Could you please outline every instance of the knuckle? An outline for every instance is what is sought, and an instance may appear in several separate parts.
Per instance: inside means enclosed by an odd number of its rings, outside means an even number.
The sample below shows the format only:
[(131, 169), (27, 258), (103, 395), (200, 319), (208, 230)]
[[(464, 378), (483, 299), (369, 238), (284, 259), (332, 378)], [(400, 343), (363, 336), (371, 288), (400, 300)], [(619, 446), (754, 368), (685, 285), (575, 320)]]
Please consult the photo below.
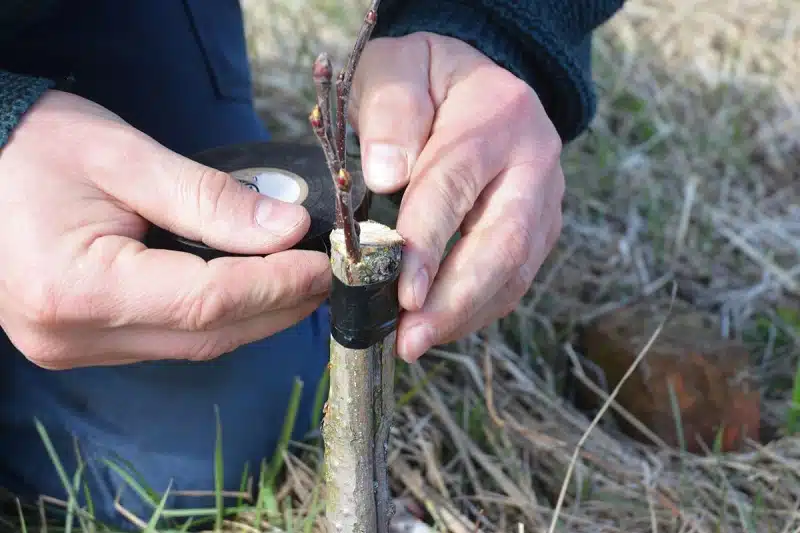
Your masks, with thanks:
[[(473, 316), (476, 314), (480, 306), (476, 299), (476, 295), (471, 292), (463, 291), (453, 298), (451, 309), (453, 320), (449, 322), (454, 326), (459, 325), (468, 324)], [(445, 336), (453, 331), (441, 331), (444, 336)]]
[[(554, 172), (561, 174), (560, 165), (561, 167), (561, 140), (553, 128), (553, 133), (543, 136), (539, 150), (541, 162), (541, 167), (547, 171), (551, 178)], [(555, 179), (557, 185), (561, 190), (559, 197), (563, 196), (564, 182), (563, 175)]]
[[(482, 189), (478, 176), (479, 166), (474, 157), (464, 157), (440, 169), (439, 178), (434, 181), (436, 189), (436, 195), (439, 199), (441, 209), (434, 211), (442, 213), (448, 219), (448, 226), (457, 227), (472, 208)], [(442, 248), (446, 242), (441, 244)]]
[(223, 339), (213, 335), (207, 335), (200, 338), (197, 342), (190, 346), (186, 355), (186, 359), (193, 362), (203, 362), (215, 359), (233, 350), (235, 347), (234, 343), (227, 342)]
[(516, 104), (516, 109), (522, 109), (529, 112), (532, 111), (536, 112), (542, 107), (537, 94), (533, 87), (526, 82), (507, 70), (502, 70), (500, 77), (496, 78), (496, 85), (506, 98)]
[(417, 254), (420, 270), (424, 272), (429, 278), (429, 287), (431, 286), (430, 279), (434, 278), (440, 267), (444, 254), (446, 242), (440, 246), (442, 247), (437, 249), (437, 253), (433, 253), (430, 249), (420, 250)]
[(332, 274), (329, 262), (316, 257), (298, 261), (298, 257), (287, 256), (283, 259), (273, 261), (272, 268), (275, 279), (281, 282), (265, 284), (258, 298), (263, 308), (288, 307), (313, 295), (318, 295), (329, 290)]
[(514, 309), (520, 300), (529, 290), (533, 280), (529, 273), (529, 269), (521, 268), (514, 273), (508, 282), (509, 304), (512, 310)]
[(514, 217), (508, 223), (499, 240), (499, 259), (504, 271), (509, 272), (518, 272), (525, 266), (534, 241), (534, 237), (528, 224), (520, 218)]
[(303, 298), (310, 296), (315, 296), (327, 291), (329, 289), (331, 281), (331, 273), (329, 269), (326, 270), (314, 270), (309, 272), (301, 273), (296, 294)]
[(197, 179), (192, 182), (189, 193), (198, 213), (205, 219), (212, 220), (218, 215), (221, 210), (224, 198), (233, 186), (239, 186), (229, 175), (221, 171), (211, 168), (206, 167), (199, 171)]
[(553, 162), (557, 164), (560, 160), (563, 149), (563, 142), (553, 122), (548, 120), (547, 121), (543, 121), (546, 126), (542, 136), (541, 137), (541, 144), (540, 151), (554, 161)]
[(205, 285), (199, 290), (183, 298), (178, 305), (175, 315), (177, 324), (181, 329), (194, 332), (207, 331), (214, 328), (226, 317), (230, 316), (236, 309), (236, 305), (233, 299), (227, 291), (217, 283), (210, 283)]
[[(512, 74), (508, 73), (509, 78), (503, 85), (503, 90), (511, 101), (511, 108), (516, 110), (517, 116), (542, 118), (542, 120), (534, 120), (537, 141), (536, 145), (537, 157), (541, 158), (541, 163), (545, 164), (547, 168), (552, 168), (559, 164), (563, 148), (563, 141), (554, 123), (550, 120), (535, 91), (532, 87)], [(524, 124), (528, 125), (532, 122), (525, 119)]]
[(527, 224), (518, 221), (511, 224), (510, 229), (505, 232), (501, 247), (501, 259), (503, 267), (509, 276), (506, 288), (511, 300), (515, 303), (527, 293), (533, 281), (535, 273), (531, 265), (532, 257), (535, 252), (535, 237)]
[(316, 268), (316, 265), (305, 265), (299, 269), (297, 264), (287, 264), (275, 272), (287, 281), (278, 285), (278, 294), (270, 294), (268, 299), (270, 304), (280, 303), (292, 301), (303, 298), (314, 293), (318, 293), (324, 282), (326, 271)]

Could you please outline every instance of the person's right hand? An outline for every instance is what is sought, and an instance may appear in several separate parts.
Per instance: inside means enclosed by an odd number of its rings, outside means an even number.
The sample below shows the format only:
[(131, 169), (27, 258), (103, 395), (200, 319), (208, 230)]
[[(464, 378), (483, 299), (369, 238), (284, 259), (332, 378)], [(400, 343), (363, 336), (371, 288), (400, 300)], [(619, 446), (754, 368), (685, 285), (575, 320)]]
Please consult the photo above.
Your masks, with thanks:
[[(265, 338), (302, 320), (322, 303), (330, 286), (329, 258), (318, 252), (286, 250), (304, 236), (310, 222), (305, 208), (271, 200), (243, 186), (229, 176), (173, 153), (102, 107), (70, 94), (51, 90), (27, 112), (0, 153), (0, 324), (14, 345), (32, 362), (50, 370), (164, 359), (208, 360), (244, 344)], [(146, 248), (142, 243), (149, 221), (178, 234), (230, 252), (248, 254), (276, 254), (265, 257), (228, 257), (207, 262), (190, 254)]]

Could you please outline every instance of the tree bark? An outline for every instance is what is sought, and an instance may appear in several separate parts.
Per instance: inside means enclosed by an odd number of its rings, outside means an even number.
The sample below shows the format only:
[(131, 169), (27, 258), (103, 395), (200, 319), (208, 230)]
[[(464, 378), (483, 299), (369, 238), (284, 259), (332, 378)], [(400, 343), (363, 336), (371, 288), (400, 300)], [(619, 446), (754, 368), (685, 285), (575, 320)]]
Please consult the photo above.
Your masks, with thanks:
[[(396, 350), (396, 328), (392, 325), (387, 333), (367, 347), (354, 348), (351, 341), (339, 342), (332, 333), (330, 343), (330, 388), (323, 426), (325, 454), (326, 517), (333, 530), (339, 533), (388, 533), (388, 525), (394, 511), (389, 489), (387, 467), (388, 441), (394, 409), (394, 373)], [(360, 261), (354, 263), (348, 258), (343, 229), (334, 230), (331, 235), (331, 261), (333, 275), (346, 287), (383, 286), (383, 298), (388, 294), (393, 306), (397, 301), (397, 279), (401, 261), (403, 240), (395, 230), (373, 221), (365, 221), (360, 226)], [(362, 301), (334, 302), (334, 298), (348, 298), (347, 289), (331, 295), (331, 309), (369, 305)], [(390, 315), (397, 317), (397, 309), (383, 309)]]

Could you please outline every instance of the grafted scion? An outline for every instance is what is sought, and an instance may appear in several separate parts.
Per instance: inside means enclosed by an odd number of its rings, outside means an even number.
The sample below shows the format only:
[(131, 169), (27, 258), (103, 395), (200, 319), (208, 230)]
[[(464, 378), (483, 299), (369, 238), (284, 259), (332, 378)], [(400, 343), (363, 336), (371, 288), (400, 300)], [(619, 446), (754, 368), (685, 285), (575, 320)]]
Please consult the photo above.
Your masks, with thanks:
[(355, 220), (351, 192), (351, 179), (346, 167), (346, 153), (345, 149), (346, 135), (347, 109), (353, 78), (365, 46), (369, 39), (377, 21), (377, 16), (380, 0), (372, 0), (356, 39), (356, 43), (348, 57), (345, 67), (339, 74), (336, 81), (336, 123), (334, 128), (332, 116), (332, 90), (333, 68), (328, 54), (322, 52), (313, 63), (312, 76), (316, 92), (316, 104), (309, 117), (309, 121), (316, 136), (322, 147), (330, 173), (336, 187), (336, 227), (344, 231), (347, 257), (356, 264), (361, 258), (358, 234), (358, 224)]

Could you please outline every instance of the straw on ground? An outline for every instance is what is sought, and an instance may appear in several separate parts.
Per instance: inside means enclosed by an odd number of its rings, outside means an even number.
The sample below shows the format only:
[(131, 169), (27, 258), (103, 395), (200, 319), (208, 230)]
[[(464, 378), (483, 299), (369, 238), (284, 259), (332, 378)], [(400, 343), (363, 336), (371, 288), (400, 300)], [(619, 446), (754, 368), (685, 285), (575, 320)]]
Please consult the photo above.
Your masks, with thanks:
[[(597, 34), (594, 66), (600, 97), (598, 115), (590, 131), (567, 149), (563, 160), (568, 186), (563, 236), (519, 310), (501, 323), (456, 345), (434, 350), (413, 367), (398, 363), (397, 404), (389, 460), (394, 491), (422, 505), (442, 532), (545, 532), (551, 524), (566, 532), (800, 532), (800, 441), (793, 434), (799, 408), (792, 404), (800, 341), (800, 14), (795, 0), (629, 0), (623, 12)], [(646, 295), (669, 303), (673, 286), (679, 298), (716, 316), (720, 335), (742, 338), (751, 350), (751, 369), (762, 391), (763, 423), (772, 431), (740, 453), (691, 455), (658, 443), (634, 442), (623, 435), (607, 415), (596, 424), (568, 402), (570, 378), (580, 379), (583, 359), (573, 342), (576, 326)], [(367, 2), (355, 0), (244, 0), (260, 108), (278, 136), (312, 139), (306, 117), (315, 97), (307, 75), (318, 50), (327, 50), (338, 67), (348, 51)], [(256, 508), (209, 513), (232, 530), (320, 531), (319, 448), (296, 445), (279, 457), (287, 475), (263, 492)], [(609, 411), (625, 417), (624, 411), (612, 402)], [(606, 400), (612, 390), (597, 390)]]

